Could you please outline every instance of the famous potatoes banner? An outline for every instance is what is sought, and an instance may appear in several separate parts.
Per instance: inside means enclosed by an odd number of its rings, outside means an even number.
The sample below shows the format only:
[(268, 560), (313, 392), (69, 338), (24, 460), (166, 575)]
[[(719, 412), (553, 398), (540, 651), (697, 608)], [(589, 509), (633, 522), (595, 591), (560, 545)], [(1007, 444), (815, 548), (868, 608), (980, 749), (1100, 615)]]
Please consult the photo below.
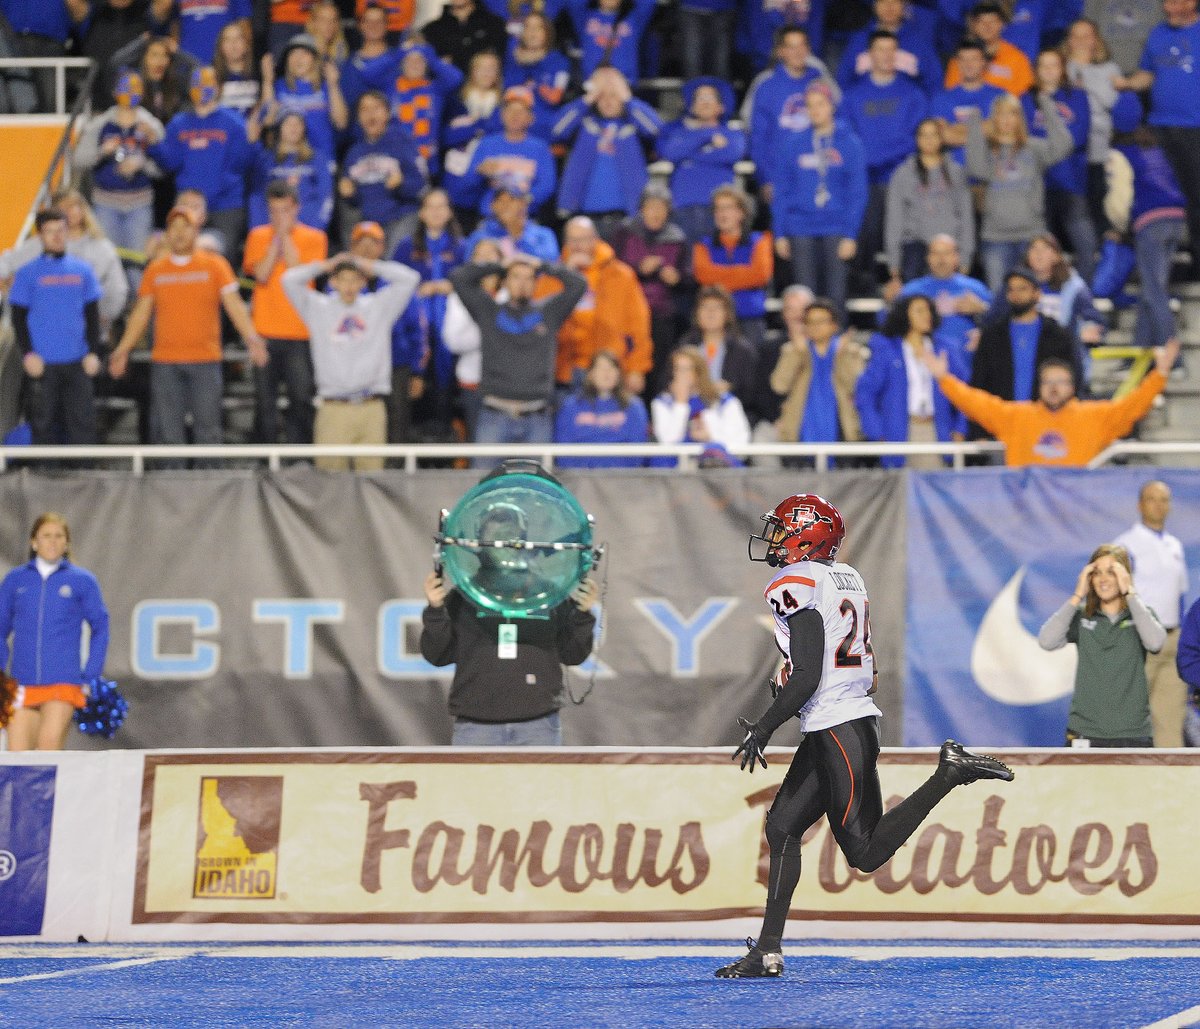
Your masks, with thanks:
[[(713, 751), (383, 752), (353, 751), (146, 755), (132, 923), (344, 924), (692, 921), (760, 914), (767, 864), (762, 841), (763, 817), (786, 768), (787, 754), (773, 755), (770, 769), (751, 777)], [(1184, 755), (1109, 756), (1058, 752), (1013, 754), (1017, 780), (956, 789), (891, 861), (870, 875), (848, 868), (823, 821), (806, 837), (804, 871), (793, 914), (815, 918), (1038, 920), (1200, 924), (1189, 801), (1200, 785), (1200, 760)], [(923, 782), (934, 766), (932, 753), (885, 754), (881, 766), (885, 801), (891, 804)]]

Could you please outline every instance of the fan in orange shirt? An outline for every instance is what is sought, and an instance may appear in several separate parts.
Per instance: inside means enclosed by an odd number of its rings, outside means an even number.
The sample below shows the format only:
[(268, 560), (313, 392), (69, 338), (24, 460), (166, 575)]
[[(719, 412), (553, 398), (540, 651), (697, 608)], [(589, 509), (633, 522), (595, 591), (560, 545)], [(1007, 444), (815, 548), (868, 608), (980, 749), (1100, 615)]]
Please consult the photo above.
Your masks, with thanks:
[(967, 385), (949, 373), (946, 356), (928, 352), (919, 355), (948, 399), (960, 410), (1005, 444), (1007, 466), (1042, 465), (1082, 467), (1116, 440), (1126, 435), (1147, 411), (1166, 385), (1167, 377), (1179, 353), (1180, 342), (1173, 338), (1164, 347), (1155, 349), (1155, 367), (1135, 390), (1118, 399), (1103, 401), (1081, 401), (1076, 398), (1073, 373), (1069, 363), (1055, 358), (1043, 362), (1038, 370), (1039, 394), (1037, 401), (1008, 401)]
[(267, 363), (267, 351), (239, 294), (234, 272), (223, 256), (195, 247), (200, 223), (191, 210), (176, 206), (168, 215), (164, 233), (168, 251), (145, 268), (138, 295), (121, 340), (109, 358), (109, 371), (115, 379), (125, 375), (130, 353), (141, 340), (154, 317), (153, 349), (151, 355), (151, 422), (153, 443), (178, 444), (186, 441), (185, 418), (191, 413), (193, 438), (197, 444), (221, 443), (222, 356), (220, 314), (223, 309), (247, 346), (252, 363), (260, 367)]
[[(1000, 37), (1009, 18), (1004, 7), (993, 0), (983, 0), (971, 8), (968, 20), (970, 34), (982, 41), (988, 64), (982, 79), (987, 83), (1017, 96), (1024, 94), (1035, 84), (1035, 77), (1029, 58), (1020, 49)], [(962, 77), (957, 56), (948, 63), (944, 88), (952, 89), (960, 84)]]

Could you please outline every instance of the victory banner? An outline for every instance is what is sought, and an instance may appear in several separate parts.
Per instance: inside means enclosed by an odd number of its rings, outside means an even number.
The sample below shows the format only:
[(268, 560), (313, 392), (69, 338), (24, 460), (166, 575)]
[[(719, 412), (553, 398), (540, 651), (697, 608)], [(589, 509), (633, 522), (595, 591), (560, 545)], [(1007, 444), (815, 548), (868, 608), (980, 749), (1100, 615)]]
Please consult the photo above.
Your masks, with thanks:
[[(614, 752), (353, 751), (146, 755), (131, 925), (370, 925), (630, 922), (663, 924), (760, 916), (768, 867), (762, 822), (791, 754), (774, 751), (768, 771), (752, 776), (739, 772), (723, 751)], [(1195, 881), (1190, 810), (1200, 779), (1200, 761), (1187, 755), (1021, 754), (1005, 755), (1018, 772), (1014, 784), (984, 783), (954, 790), (891, 861), (871, 874), (849, 869), (823, 819), (805, 838), (805, 870), (793, 902), (793, 919), (1044, 921), (1200, 925), (1200, 890)], [(937, 755), (898, 751), (880, 759), (885, 803), (893, 804), (929, 777)]]

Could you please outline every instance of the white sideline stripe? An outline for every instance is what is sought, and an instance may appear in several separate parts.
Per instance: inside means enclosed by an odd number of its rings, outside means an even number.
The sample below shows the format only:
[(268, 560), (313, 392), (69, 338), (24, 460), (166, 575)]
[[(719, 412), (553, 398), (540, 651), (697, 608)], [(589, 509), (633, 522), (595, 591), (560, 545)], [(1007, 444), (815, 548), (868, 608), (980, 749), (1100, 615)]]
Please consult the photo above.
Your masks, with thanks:
[(90, 965), (57, 971), (4, 978), (0, 978), (0, 986), (9, 985), (40, 980), (46, 980), (66, 977), (93, 972), (145, 965), (171, 960), (178, 960), (189, 955), (163, 955), (152, 957), (144, 957), (139, 959), (120, 961), (106, 964)]
[[(285, 945), (259, 945), (191, 946), (150, 948), (131, 945), (0, 945), (0, 960), (100, 957), (141, 958), (108, 966), (88, 966), (78, 971), (200, 956), (212, 959), (368, 959), (406, 961), (436, 958), (481, 959), (579, 958), (609, 958), (625, 960), (654, 960), (696, 957), (723, 958), (740, 949), (737, 945), (643, 944), (589, 944), (558, 946), (534, 945), (489, 946), (469, 945), (433, 946), (413, 944)], [(1200, 947), (1168, 947), (1142, 946), (1099, 948), (1085, 947), (906, 945), (856, 946), (837, 945), (787, 948), (786, 957), (828, 957), (867, 961), (928, 958), (1023, 959), (1118, 961), (1145, 959), (1200, 959)], [(17, 980), (0, 980), (0, 984)]]
[(1141, 1029), (1186, 1029), (1200, 1022), (1200, 1005), (1198, 1005), (1161, 1020), (1143, 1027)]

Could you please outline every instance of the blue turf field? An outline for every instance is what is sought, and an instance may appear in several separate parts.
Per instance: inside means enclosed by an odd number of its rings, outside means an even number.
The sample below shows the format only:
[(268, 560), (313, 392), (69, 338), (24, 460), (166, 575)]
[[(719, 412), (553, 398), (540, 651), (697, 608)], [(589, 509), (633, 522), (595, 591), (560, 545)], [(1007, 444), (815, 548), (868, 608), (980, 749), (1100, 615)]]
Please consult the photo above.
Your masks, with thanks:
[(738, 947), (715, 941), (667, 941), (655, 943), (531, 944), (374, 944), (116, 946), (0, 945), (0, 1025), (29, 1027), (73, 1025), (198, 1026), (652, 1026), (989, 1027), (1077, 1029), (1200, 1025), (1200, 946), (1188, 944), (979, 941), (813, 942), (788, 949), (785, 978), (771, 981), (715, 980), (712, 969), (739, 955)]

